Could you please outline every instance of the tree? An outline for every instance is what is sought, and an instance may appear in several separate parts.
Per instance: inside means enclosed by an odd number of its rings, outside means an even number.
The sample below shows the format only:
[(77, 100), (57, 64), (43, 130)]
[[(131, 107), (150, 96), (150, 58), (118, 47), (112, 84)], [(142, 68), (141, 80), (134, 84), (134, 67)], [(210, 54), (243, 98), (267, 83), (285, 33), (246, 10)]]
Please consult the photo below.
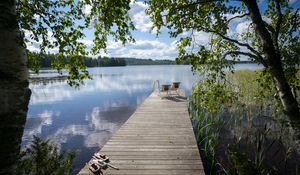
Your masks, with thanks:
[[(297, 67), (300, 63), (300, 42), (299, 44), (300, 21), (299, 8), (296, 9), (291, 7), (288, 0), (272, 0), (266, 1), (240, 0), (236, 1), (224, 0), (193, 0), (183, 1), (161, 0), (148, 0), (149, 8), (147, 12), (150, 15), (153, 22), (158, 31), (163, 27), (169, 29), (170, 36), (180, 38), (178, 43), (179, 53), (178, 61), (182, 61), (189, 60), (194, 68), (202, 72), (210, 72), (209, 74), (205, 74), (210, 83), (216, 83), (225, 78), (224, 68), (233, 69), (232, 63), (239, 60), (239, 56), (244, 56), (250, 60), (263, 65), (265, 70), (264, 73), (268, 74), (276, 88), (284, 110), (288, 115), (292, 121), (300, 121), (299, 107), (296, 99), (292, 93), (291, 88), (299, 88), (299, 81), (296, 77)], [(247, 31), (241, 34), (231, 34), (229, 28), (235, 20), (241, 19), (248, 20)], [(198, 32), (206, 32), (212, 35), (208, 46), (199, 46), (195, 40), (194, 34)], [(233, 62), (226, 61), (226, 58), (231, 58)], [(190, 35), (184, 37), (184, 33), (189, 32)], [(261, 8), (257, 5), (261, 2)]]
[(19, 175), (56, 175), (67, 175), (71, 173), (72, 168), (72, 164), (75, 157), (75, 152), (66, 152), (60, 153), (57, 147), (49, 140), (43, 140), (33, 135), (33, 140), (26, 150), (22, 151), (20, 155), (20, 160), (19, 160), (16, 174)]
[[(119, 40), (125, 43), (133, 40), (130, 34), (130, 29), (134, 29), (133, 25), (128, 15), (129, 6), (130, 0), (119, 1), (109, 0), (102, 1), (78, 0), (55, 0), (51, 1), (45, 0), (6, 0), (0, 2), (0, 88), (0, 138), (1, 142), (0, 149), (1, 154), (0, 159), (0, 174), (14, 174), (16, 166), (16, 161), (20, 150), (20, 146), (27, 113), (30, 96), (30, 90), (28, 87), (28, 58), (32, 61), (39, 58), (31, 55), (26, 48), (26, 43), (31, 42), (38, 44), (42, 55), (51, 49), (57, 49), (58, 55), (52, 65), (55, 68), (59, 70), (65, 68), (69, 71), (68, 82), (72, 85), (77, 85), (89, 76), (82, 61), (77, 59), (88, 54), (86, 47), (82, 40), (84, 36), (83, 30), (92, 26), (94, 33), (94, 47), (91, 49), (93, 54), (99, 53), (100, 50), (105, 50), (108, 36), (112, 36), (115, 40)], [(84, 9), (88, 7), (92, 8), (90, 13), (84, 13)], [(28, 34), (29, 40), (23, 36)], [(67, 63), (63, 62), (67, 59)]]

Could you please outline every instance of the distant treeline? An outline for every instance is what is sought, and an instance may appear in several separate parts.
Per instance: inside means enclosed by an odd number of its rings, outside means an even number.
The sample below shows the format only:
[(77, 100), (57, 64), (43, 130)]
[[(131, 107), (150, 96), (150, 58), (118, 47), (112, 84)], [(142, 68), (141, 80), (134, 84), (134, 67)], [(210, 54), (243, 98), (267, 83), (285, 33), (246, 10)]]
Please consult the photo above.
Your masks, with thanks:
[[(126, 66), (126, 62), (124, 58), (116, 58), (100, 57), (96, 58), (86, 57), (80, 57), (80, 60), (83, 61), (84, 65), (88, 67), (99, 67), (118, 66)], [(45, 68), (51, 67), (51, 63), (55, 60), (56, 56), (55, 54), (46, 54), (42, 56), (41, 56), (39, 60), (40, 67)], [(64, 57), (63, 61), (64, 63), (68, 63), (68, 59)]]
[(127, 65), (125, 59), (121, 58), (115, 58), (103, 57), (93, 58), (89, 57), (85, 57), (84, 60), (85, 65), (88, 67), (103, 67), (120, 66), (125, 66)]
[[(117, 66), (136, 65), (159, 65), (176, 64), (175, 61), (169, 60), (157, 60), (147, 59), (127, 58), (121, 58), (107, 57), (103, 57), (99, 56), (98, 58), (84, 57), (80, 57), (81, 61), (83, 61), (85, 66), (90, 67), (104, 67)], [(56, 56), (55, 54), (45, 54), (45, 55), (39, 57), (39, 63), (41, 68), (47, 68), (51, 67), (51, 63), (55, 60)], [(68, 63), (68, 59), (64, 57), (63, 61), (64, 63)]]
[(176, 64), (175, 61), (171, 60), (158, 60), (146, 59), (130, 58), (124, 58), (128, 66), (129, 65), (165, 65)]
[[(85, 66), (90, 67), (105, 67), (116, 66), (137, 65), (167, 65), (176, 64), (176, 62), (172, 60), (165, 60), (167, 59), (161, 60), (146, 59), (132, 58), (124, 58), (104, 57), (99, 56), (98, 58), (84, 57), (80, 57), (81, 61), (83, 61)], [(56, 56), (55, 54), (45, 54), (39, 59), (39, 63), (41, 68), (47, 68), (51, 67), (51, 63), (55, 60)], [(254, 63), (251, 61), (238, 61), (234, 63), (246, 64), (249, 63)], [(190, 64), (189, 61), (185, 61), (187, 62), (182, 62), (178, 64)], [(68, 63), (68, 59), (64, 58), (63, 62)], [(228, 62), (232, 62), (229, 59)]]

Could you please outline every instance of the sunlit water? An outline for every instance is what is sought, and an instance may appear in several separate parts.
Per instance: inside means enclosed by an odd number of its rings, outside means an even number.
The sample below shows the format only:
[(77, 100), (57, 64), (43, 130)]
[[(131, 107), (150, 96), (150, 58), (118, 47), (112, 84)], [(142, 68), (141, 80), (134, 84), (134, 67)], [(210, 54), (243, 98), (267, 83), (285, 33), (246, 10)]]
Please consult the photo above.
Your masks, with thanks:
[(185, 90), (187, 94), (189, 94), (196, 79), (190, 71), (190, 66), (128, 66), (124, 67), (91, 68), (89, 71), (94, 80), (86, 80), (84, 85), (77, 89), (71, 87), (67, 84), (65, 79), (54, 78), (56, 74), (48, 70), (43, 71), (39, 76), (46, 78), (37, 80), (31, 82), (30, 87), (32, 91), (27, 120), (23, 137), (23, 146), (27, 145), (34, 134), (43, 138), (49, 138), (55, 142), (63, 150), (71, 149), (78, 150), (77, 156), (74, 165), (76, 173), (89, 160), (94, 152), (98, 151), (131, 115), (140, 103), (151, 94), (153, 87), (153, 82), (158, 79), (161, 84), (169, 84), (175, 81), (181, 81), (181, 88)]
[[(34, 77), (41, 77), (31, 81), (30, 86), (32, 93), (30, 101), (28, 115), (23, 138), (23, 147), (27, 145), (34, 135), (53, 140), (61, 150), (77, 150), (77, 155), (74, 164), (74, 173), (78, 172), (91, 157), (94, 152), (98, 151), (132, 114), (135, 110), (151, 93), (153, 89), (153, 84), (155, 80), (159, 80), (160, 84), (170, 84), (175, 81), (181, 81), (180, 87), (189, 95), (198, 76), (192, 74), (190, 66), (182, 65), (165, 65), (163, 66), (130, 66), (122, 67), (90, 68), (89, 71), (94, 80), (86, 80), (84, 85), (77, 89), (69, 86), (65, 78), (55, 78), (57, 75), (55, 71), (47, 70), (42, 71), (38, 76), (32, 75)], [(257, 65), (240, 65), (236, 67), (240, 69), (246, 68), (251, 69), (257, 69)]]

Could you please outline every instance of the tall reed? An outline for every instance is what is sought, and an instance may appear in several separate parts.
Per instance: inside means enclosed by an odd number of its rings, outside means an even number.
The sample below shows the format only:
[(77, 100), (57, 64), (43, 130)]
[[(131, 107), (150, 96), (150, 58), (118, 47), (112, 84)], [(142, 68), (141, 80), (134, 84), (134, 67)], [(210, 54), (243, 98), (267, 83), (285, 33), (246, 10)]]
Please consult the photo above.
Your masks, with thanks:
[[(198, 84), (193, 90), (193, 94), (190, 98), (189, 109), (194, 128), (205, 169), (206, 174), (298, 174), (300, 166), (299, 155), (297, 151), (299, 144), (295, 139), (295, 130), (291, 129), (290, 124), (282, 112), (275, 89), (273, 88), (271, 79), (265, 74), (261, 70), (257, 71), (244, 70), (238, 71), (234, 74), (228, 74), (226, 81), (214, 86), (206, 87), (205, 80), (200, 80)], [(265, 83), (267, 88), (262, 88), (261, 83)]]

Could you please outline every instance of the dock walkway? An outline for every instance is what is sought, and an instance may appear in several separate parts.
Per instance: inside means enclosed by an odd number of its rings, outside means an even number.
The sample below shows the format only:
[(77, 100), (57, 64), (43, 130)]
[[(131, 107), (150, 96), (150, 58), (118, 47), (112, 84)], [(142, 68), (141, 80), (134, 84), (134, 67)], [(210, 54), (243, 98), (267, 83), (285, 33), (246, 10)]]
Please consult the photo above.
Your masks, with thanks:
[[(130, 175), (168, 175), (205, 175), (192, 127), (187, 108), (187, 101), (182, 98), (161, 98), (156, 91), (154, 92), (143, 102), (128, 120), (113, 136), (104, 146), (100, 151), (100, 153), (109, 156), (112, 164), (118, 167), (121, 170), (116, 170), (110, 169), (104, 170), (104, 175)], [(92, 174), (87, 165), (78, 173), (81, 175), (87, 175)]]

